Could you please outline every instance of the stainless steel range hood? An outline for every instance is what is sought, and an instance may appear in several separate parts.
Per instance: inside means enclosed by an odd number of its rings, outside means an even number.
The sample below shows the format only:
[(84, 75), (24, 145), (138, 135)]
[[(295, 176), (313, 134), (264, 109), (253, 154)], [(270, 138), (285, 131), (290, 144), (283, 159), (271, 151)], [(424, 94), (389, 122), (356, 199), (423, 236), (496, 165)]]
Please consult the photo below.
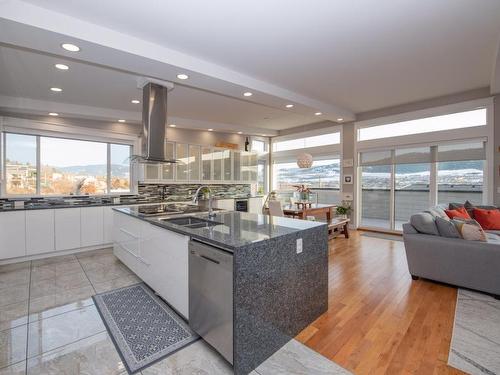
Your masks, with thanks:
[(147, 79), (142, 87), (143, 93), (143, 101), (142, 122), (143, 126), (141, 138), (141, 155), (135, 155), (131, 158), (133, 162), (142, 163), (176, 163), (177, 160), (167, 159), (165, 153), (166, 130), (167, 118), (167, 102), (168, 92), (172, 90), (174, 86), (169, 82), (155, 82)]

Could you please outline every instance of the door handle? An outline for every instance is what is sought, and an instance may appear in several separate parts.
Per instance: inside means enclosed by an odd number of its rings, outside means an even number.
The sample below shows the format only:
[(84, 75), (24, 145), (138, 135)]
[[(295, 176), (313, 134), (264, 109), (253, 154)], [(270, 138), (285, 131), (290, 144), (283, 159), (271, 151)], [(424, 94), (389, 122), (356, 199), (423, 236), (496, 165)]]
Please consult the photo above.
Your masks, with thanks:
[(214, 263), (216, 264), (220, 264), (221, 263), (217, 260), (216, 260), (204, 255), (200, 255), (200, 257), (204, 258), (204, 259)]

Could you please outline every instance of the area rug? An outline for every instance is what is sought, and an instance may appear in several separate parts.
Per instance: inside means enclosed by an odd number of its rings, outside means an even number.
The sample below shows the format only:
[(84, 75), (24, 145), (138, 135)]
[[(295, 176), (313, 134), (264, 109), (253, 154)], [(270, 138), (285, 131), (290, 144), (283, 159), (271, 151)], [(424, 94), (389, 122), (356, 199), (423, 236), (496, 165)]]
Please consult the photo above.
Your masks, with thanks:
[(95, 304), (118, 351), (129, 373), (133, 374), (191, 343), (199, 338), (189, 327), (185, 321), (180, 317), (148, 287), (143, 283), (133, 285), (99, 294), (93, 297)]
[(367, 237), (369, 237), (381, 239), (396, 241), (403, 241), (403, 237), (399, 235), (394, 235), (382, 233), (370, 232), (364, 232), (360, 235)]
[(473, 375), (478, 374), (500, 374), (500, 301), (488, 295), (467, 290), (459, 289), (458, 292), (452, 340), (448, 360), (448, 365)]

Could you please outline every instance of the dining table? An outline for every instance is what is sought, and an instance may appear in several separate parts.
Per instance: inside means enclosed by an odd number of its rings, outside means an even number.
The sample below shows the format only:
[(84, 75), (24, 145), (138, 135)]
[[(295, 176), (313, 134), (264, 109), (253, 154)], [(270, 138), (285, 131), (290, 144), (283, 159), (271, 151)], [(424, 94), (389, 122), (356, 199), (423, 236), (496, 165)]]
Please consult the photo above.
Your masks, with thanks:
[(309, 216), (325, 215), (327, 223), (330, 223), (333, 216), (333, 211), (337, 206), (334, 204), (308, 203), (309, 202), (294, 202), (296, 203), (284, 205), (282, 208), (285, 216), (291, 216), (296, 217), (300, 219), (305, 219)]

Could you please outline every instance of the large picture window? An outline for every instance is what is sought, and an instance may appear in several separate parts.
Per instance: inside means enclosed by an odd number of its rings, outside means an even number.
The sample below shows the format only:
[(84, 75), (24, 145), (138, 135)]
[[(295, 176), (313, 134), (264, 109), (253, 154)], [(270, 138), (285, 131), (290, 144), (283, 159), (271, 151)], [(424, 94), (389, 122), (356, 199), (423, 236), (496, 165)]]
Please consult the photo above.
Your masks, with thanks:
[(303, 184), (308, 186), (311, 188), (326, 188), (338, 190), (340, 186), (340, 163), (339, 159), (330, 159), (326, 160), (322, 160), (314, 161), (312, 168), (303, 169), (299, 168), (296, 162), (286, 163), (274, 163), (273, 168), (273, 175), (275, 180), (273, 186), (275, 190), (285, 191), (290, 190), (295, 190), (294, 185)]
[(410, 135), (465, 128), (487, 125), (487, 108), (478, 109), (462, 112), (423, 118), (413, 120), (366, 127), (358, 129), (358, 141), (363, 141)]
[(51, 137), (8, 133), (4, 133), (5, 151), (5, 172), (6, 176), (5, 195), (40, 195), (44, 196), (57, 195), (96, 195), (109, 193), (130, 192), (130, 164), (131, 146), (129, 145), (90, 141)]

